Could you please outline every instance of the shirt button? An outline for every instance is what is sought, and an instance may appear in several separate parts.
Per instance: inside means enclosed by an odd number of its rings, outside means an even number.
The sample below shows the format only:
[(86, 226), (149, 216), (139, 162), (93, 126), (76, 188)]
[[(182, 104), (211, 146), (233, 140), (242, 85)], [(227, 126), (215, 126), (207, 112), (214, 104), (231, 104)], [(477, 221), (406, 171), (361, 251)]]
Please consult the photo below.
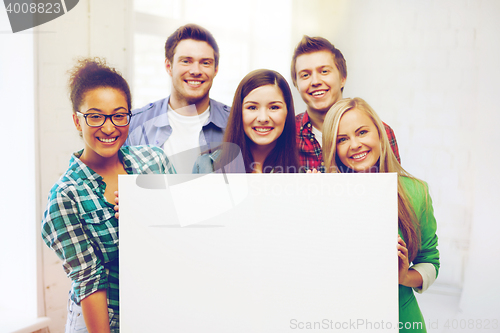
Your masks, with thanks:
[(310, 141), (313, 142), (314, 140), (313, 136), (311, 139), (310, 137)]
[(321, 162), (321, 164), (323, 167), (325, 163), (323, 162)]
[(309, 123), (306, 125), (309, 127), (311, 127), (311, 124)]

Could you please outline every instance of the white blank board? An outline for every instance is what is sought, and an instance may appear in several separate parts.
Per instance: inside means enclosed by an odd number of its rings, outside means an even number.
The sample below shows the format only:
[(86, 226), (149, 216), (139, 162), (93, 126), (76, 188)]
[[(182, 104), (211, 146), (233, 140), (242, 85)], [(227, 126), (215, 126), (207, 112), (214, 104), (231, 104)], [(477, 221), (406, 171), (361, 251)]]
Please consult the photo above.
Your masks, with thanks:
[(211, 174), (203, 176), (185, 175), (119, 176), (120, 204), (120, 322), (122, 333), (149, 332), (194, 332), (235, 333), (316, 331), (397, 332), (398, 313), (397, 244), (397, 178), (394, 174), (265, 174)]

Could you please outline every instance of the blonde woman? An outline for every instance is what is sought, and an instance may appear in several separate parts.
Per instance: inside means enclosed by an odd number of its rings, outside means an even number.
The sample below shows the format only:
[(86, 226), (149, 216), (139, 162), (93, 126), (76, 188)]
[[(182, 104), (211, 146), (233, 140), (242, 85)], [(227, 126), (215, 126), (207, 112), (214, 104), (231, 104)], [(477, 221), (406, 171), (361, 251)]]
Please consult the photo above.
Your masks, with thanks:
[(324, 121), (323, 134), (323, 150), (326, 172), (342, 173), (365, 172), (394, 172), (398, 174), (398, 221), (399, 231), (398, 240), (399, 276), (399, 331), (426, 332), (424, 320), (412, 290), (420, 293), (427, 289), (436, 279), (439, 268), (439, 253), (437, 247), (436, 222), (434, 217), (431, 199), (428, 193), (427, 184), (411, 175), (401, 167), (391, 149), (383, 123), (373, 109), (361, 98), (339, 100), (329, 111)]

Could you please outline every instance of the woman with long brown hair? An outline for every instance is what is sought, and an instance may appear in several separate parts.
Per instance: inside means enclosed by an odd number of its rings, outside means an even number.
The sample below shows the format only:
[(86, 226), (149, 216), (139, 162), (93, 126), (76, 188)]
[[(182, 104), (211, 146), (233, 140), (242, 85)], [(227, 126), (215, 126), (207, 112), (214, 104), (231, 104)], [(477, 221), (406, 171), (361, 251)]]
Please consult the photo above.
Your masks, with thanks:
[(261, 69), (253, 71), (246, 75), (240, 83), (235, 94), (222, 145), (216, 147), (211, 151), (200, 156), (194, 166), (193, 173), (209, 173), (215, 171), (251, 173), (297, 173), (299, 167), (295, 133), (295, 115), (292, 95), (288, 84), (281, 74), (271, 70)]

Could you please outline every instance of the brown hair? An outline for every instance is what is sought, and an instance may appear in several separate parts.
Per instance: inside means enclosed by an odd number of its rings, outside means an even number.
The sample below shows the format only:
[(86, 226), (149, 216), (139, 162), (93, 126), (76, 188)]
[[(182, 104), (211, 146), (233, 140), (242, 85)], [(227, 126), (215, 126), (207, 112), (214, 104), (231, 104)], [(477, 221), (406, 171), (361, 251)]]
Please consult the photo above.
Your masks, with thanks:
[[(249, 148), (251, 141), (244, 132), (242, 115), (243, 111), (243, 100), (250, 92), (259, 87), (266, 85), (276, 85), (282, 92), (287, 109), (287, 114), (283, 131), (279, 138), (277, 139), (275, 147), (267, 157), (262, 168), (263, 172), (268, 172), (295, 173), (299, 171), (298, 153), (296, 142), (295, 115), (292, 94), (288, 84), (281, 74), (272, 70), (260, 69), (251, 72), (244, 77), (237, 88), (233, 101), (223, 141), (236, 144), (240, 148), (243, 158), (246, 173), (252, 173), (252, 168), (253, 158)], [(229, 165), (234, 158), (228, 150), (223, 149), (220, 157), (216, 163), (216, 169), (220, 169), (220, 165)]]
[(207, 42), (213, 49), (214, 53), (215, 68), (219, 67), (218, 66), (219, 60), (219, 49), (214, 37), (209, 31), (202, 27), (198, 25), (194, 24), (188, 24), (178, 28), (174, 33), (170, 35), (166, 41), (165, 46), (165, 56), (172, 64), (177, 45), (183, 40), (188, 39)]
[[(347, 98), (339, 101), (328, 111), (323, 124), (323, 143), (322, 147), (326, 171), (332, 173), (353, 172), (341, 162), (337, 154), (336, 147), (339, 124), (342, 117), (346, 112), (353, 109), (357, 109), (365, 113), (371, 119), (378, 131), (380, 142), (380, 156), (379, 160), (378, 171), (383, 173), (394, 172), (398, 174), (398, 223), (408, 248), (409, 252), (409, 262), (413, 261), (420, 247), (420, 226), (414, 208), (410, 202), (405, 189), (402, 184), (400, 177), (407, 177), (419, 182), (426, 188), (426, 184), (422, 181), (414, 177), (405, 170), (402, 167), (398, 162), (391, 148), (383, 122), (371, 107), (361, 98)], [(428, 199), (426, 196), (426, 202), (428, 205)]]
[[(305, 34), (295, 49), (292, 59), (291, 66), (291, 76), (294, 86), (298, 87), (297, 86), (296, 77), (297, 76), (296, 69), (296, 61), (297, 57), (303, 54), (307, 54), (322, 51), (329, 51), (332, 55), (337, 68), (342, 78), (347, 78), (347, 68), (345, 59), (341, 52), (332, 44), (326, 39), (322, 37), (310, 37)], [(343, 93), (343, 86), (341, 89)]]

